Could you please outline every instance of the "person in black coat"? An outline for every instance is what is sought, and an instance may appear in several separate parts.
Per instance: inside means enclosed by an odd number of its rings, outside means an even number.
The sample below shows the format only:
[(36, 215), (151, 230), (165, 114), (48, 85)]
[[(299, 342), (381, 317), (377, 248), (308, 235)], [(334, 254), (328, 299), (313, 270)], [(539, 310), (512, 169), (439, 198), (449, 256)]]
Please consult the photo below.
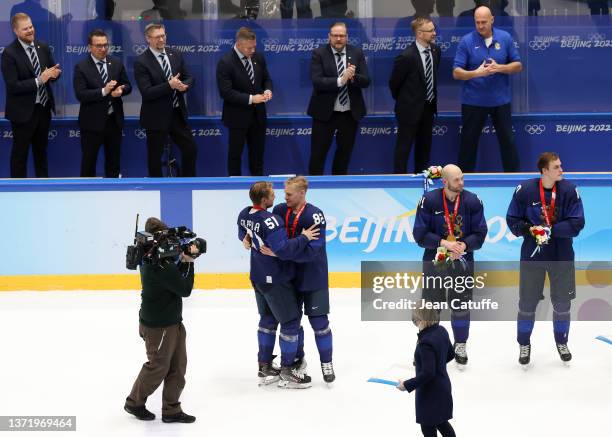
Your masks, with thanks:
[(267, 117), (265, 104), (272, 99), (272, 83), (263, 54), (255, 52), (256, 44), (256, 34), (246, 26), (237, 30), (235, 46), (221, 58), (217, 66), (217, 83), (220, 95), (223, 100), (222, 122), (229, 129), (228, 172), (229, 176), (241, 176), (241, 159), (245, 141), (247, 142), (249, 150), (249, 169), (252, 176), (263, 176), (263, 163)]
[(145, 34), (149, 47), (136, 60), (134, 64), (134, 75), (142, 97), (142, 102), (140, 114), (140, 124), (146, 130), (147, 138), (149, 177), (162, 177), (161, 158), (168, 135), (176, 143), (181, 151), (182, 159), (181, 176), (194, 177), (195, 172), (197, 149), (188, 120), (187, 108), (184, 95), (194, 84), (195, 80), (189, 72), (180, 52), (166, 47), (166, 37), (165, 28), (162, 24), (152, 23), (145, 27)]
[(419, 17), (413, 20), (411, 24), (416, 40), (396, 57), (389, 83), (391, 94), (396, 101), (395, 112), (398, 123), (398, 130), (394, 158), (394, 173), (407, 173), (407, 163), (413, 142), (415, 142), (415, 173), (419, 173), (428, 167), (432, 141), (432, 128), (434, 117), (437, 112), (437, 82), (436, 73), (439, 67), (441, 54), (440, 50), (433, 42), (436, 36), (435, 27), (431, 19)]
[(119, 58), (108, 55), (109, 42), (106, 33), (98, 28), (91, 32), (88, 38), (90, 54), (76, 65), (74, 71), (73, 84), (76, 96), (80, 103), (79, 118), (79, 123), (81, 134), (82, 157), (80, 177), (96, 177), (96, 161), (100, 146), (104, 143), (105, 161), (105, 176), (117, 178), (120, 173), (120, 150), (124, 120), (124, 116), (122, 96), (130, 94), (132, 89), (124, 66)]
[(348, 34), (346, 24), (339, 22), (332, 25), (329, 32), (329, 43), (319, 47), (313, 51), (310, 70), (313, 90), (307, 113), (313, 118), (311, 141), (311, 155), (309, 165), (309, 173), (314, 176), (323, 174), (326, 158), (335, 133), (337, 148), (332, 167), (332, 174), (347, 174), (359, 122), (367, 112), (361, 89), (370, 86), (370, 81), (365, 56), (360, 48), (347, 44)]
[(399, 381), (397, 387), (400, 391), (416, 392), (415, 404), (416, 410), (416, 422), (420, 424), (424, 437), (435, 437), (438, 430), (443, 437), (455, 437), (455, 431), (448, 421), (452, 419), (453, 405), (451, 382), (446, 369), (447, 363), (454, 359), (454, 353), (447, 330), (439, 324), (439, 314), (437, 310), (426, 307), (426, 301), (422, 300), (412, 314), (413, 323), (419, 328), (418, 339), (414, 355), (414, 363), (416, 371), (416, 377), (403, 381)]
[(1, 61), (1, 68), (6, 88), (6, 97), (5, 118), (11, 122), (13, 141), (10, 161), (10, 172), (12, 178), (27, 178), (28, 145), (32, 144), (35, 171), (36, 177), (48, 177), (48, 163), (47, 156), (48, 136), (51, 119), (51, 113), (55, 111), (55, 103), (50, 83), (58, 78), (61, 73), (60, 67), (54, 60), (48, 45), (44, 42), (35, 39), (35, 30), (30, 17), (23, 13), (17, 13), (11, 19), (11, 26), (17, 38), (3, 50)]

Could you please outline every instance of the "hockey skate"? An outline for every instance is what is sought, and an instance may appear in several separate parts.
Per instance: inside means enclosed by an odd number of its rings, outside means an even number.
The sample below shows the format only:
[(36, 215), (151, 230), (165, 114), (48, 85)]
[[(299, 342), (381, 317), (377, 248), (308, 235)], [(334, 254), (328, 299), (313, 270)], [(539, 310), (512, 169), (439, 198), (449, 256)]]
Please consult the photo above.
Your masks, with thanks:
[(335, 375), (332, 362), (331, 361), (326, 363), (321, 362), (321, 368), (324, 380), (328, 385), (329, 386), (333, 383), (335, 379)]
[(520, 345), (519, 363), (520, 363), (523, 368), (523, 370), (527, 370), (530, 366), (531, 345), (529, 344), (527, 345)]
[(258, 385), (261, 386), (268, 385), (276, 382), (280, 380), (280, 370), (277, 366), (272, 363), (259, 363), (259, 367), (258, 374), (259, 381)]
[(297, 363), (289, 367), (282, 367), (280, 373), (280, 379), (278, 382), (278, 387), (283, 388), (300, 389), (307, 388), (311, 387), (311, 377), (307, 375), (299, 370), (299, 364)]
[(557, 350), (562, 361), (567, 365), (569, 365), (569, 361), (571, 361), (572, 357), (572, 355), (569, 350), (567, 344), (562, 344), (556, 343)]
[(454, 346), (455, 359), (457, 366), (459, 370), (464, 370), (466, 365), (467, 365), (468, 359), (466, 351), (466, 343), (455, 343)]

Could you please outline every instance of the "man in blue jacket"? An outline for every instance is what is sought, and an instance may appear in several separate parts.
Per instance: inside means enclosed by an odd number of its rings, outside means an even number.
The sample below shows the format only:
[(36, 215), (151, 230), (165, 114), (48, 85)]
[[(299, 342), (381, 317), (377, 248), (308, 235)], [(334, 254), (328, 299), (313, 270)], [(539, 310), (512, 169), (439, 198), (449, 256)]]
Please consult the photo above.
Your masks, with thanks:
[[(451, 308), (451, 324), (455, 341), (454, 348), (456, 362), (463, 367), (467, 362), (466, 343), (469, 335), (470, 315), (469, 309), (453, 309), (453, 302), (469, 302), (472, 297), (472, 287), (449, 289), (437, 287), (436, 281), (425, 280), (429, 277), (466, 277), (473, 276), (474, 251), (480, 249), (485, 239), (488, 230), (482, 203), (475, 194), (464, 189), (463, 173), (457, 165), (449, 164), (443, 168), (442, 175), (444, 187), (425, 193), (418, 206), (413, 231), (414, 237), (419, 246), (424, 248), (423, 261), (423, 271), (425, 282), (423, 289), (423, 299), (438, 302), (447, 302)], [(455, 267), (442, 269), (433, 264), (439, 247), (446, 248)]]
[[(261, 181), (253, 184), (250, 189), (249, 194), (252, 204), (241, 211), (238, 217), (238, 237), (250, 251), (250, 279), (254, 287), (260, 319), (258, 330), (259, 356), (259, 376), (262, 383), (267, 384), (277, 381), (280, 377), (279, 386), (289, 388), (310, 388), (311, 379), (295, 360), (298, 347), (301, 314), (293, 281), (295, 274), (294, 265), (287, 260), (299, 259), (310, 241), (318, 237), (319, 231), (314, 226), (303, 230), (297, 238), (289, 239), (286, 234), (283, 218), (267, 211), (273, 204), (275, 196), (272, 183)], [(272, 365), (272, 356), (276, 335), (276, 328), (280, 322), (281, 368), (279, 373)], [(270, 248), (276, 256), (268, 256), (261, 251), (264, 246)]]
[[(512, 233), (518, 237), (523, 237), (520, 260), (519, 309), (517, 320), (517, 340), (520, 346), (519, 363), (523, 365), (529, 365), (531, 352), (530, 337), (534, 326), (536, 309), (539, 301), (543, 299), (543, 290), (546, 272), (549, 276), (553, 309), (553, 327), (555, 340), (558, 352), (562, 361), (566, 362), (571, 360), (572, 356), (567, 346), (571, 314), (570, 315), (571, 302), (575, 297), (575, 276), (573, 240), (583, 228), (585, 223), (583, 206), (576, 186), (563, 178), (563, 171), (559, 156), (553, 152), (546, 152), (540, 155), (537, 165), (542, 177), (525, 181), (516, 188), (506, 216), (507, 223)], [(549, 240), (539, 245), (535, 236), (543, 231)]]
[(462, 38), (457, 48), (453, 66), (453, 79), (463, 81), (461, 100), (462, 119), (461, 142), (458, 165), (466, 172), (470, 173), (475, 170), (478, 142), (487, 117), (490, 115), (499, 143), (504, 172), (519, 172), (519, 158), (512, 129), (511, 112), (511, 96), (510, 75), (518, 73), (522, 70), (519, 54), (513, 39), (509, 33), (493, 27), (494, 18), (488, 6), (480, 6), (473, 12), (476, 29)]
[[(328, 315), (330, 311), (329, 295), (328, 266), (325, 237), (326, 223), (324, 214), (318, 207), (306, 202), (306, 193), (308, 189), (308, 180), (301, 175), (287, 179), (285, 183), (285, 202), (275, 206), (273, 212), (284, 218), (286, 232), (289, 239), (300, 235), (302, 231), (316, 226), (321, 234), (321, 238), (311, 241), (299, 257), (294, 259), (295, 267), (295, 278), (294, 282), (300, 304), (303, 308), (303, 312), (307, 315), (315, 336), (315, 340), (319, 354), (324, 381), (329, 384), (335, 380), (335, 375), (332, 363), (332, 332), (329, 324)], [(304, 353), (303, 348), (304, 332), (300, 326), (297, 359), (303, 361)]]

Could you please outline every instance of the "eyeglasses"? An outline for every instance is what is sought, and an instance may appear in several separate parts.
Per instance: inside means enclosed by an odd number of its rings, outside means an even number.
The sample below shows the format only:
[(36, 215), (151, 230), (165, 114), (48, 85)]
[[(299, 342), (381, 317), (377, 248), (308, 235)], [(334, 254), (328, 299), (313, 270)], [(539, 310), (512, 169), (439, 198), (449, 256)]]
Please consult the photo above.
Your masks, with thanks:
[(109, 48), (109, 44), (96, 44), (94, 45), (91, 46), (97, 49), (107, 49)]
[(347, 37), (347, 35), (345, 34), (330, 34), (331, 39), (332, 38), (339, 39), (343, 39)]
[(151, 36), (148, 38), (155, 39), (164, 39), (166, 38), (166, 34), (161, 34), (163, 35)]
[(419, 31), (427, 33), (430, 33), (435, 32), (436, 29), (434, 28), (430, 29), (426, 29), (428, 30), (422, 29), (419, 30)]

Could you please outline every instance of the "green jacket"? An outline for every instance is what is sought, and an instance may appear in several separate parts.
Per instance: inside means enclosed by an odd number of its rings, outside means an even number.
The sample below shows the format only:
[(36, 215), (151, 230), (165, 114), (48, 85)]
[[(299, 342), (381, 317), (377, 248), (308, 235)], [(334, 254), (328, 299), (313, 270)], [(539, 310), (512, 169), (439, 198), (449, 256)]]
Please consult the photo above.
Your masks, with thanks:
[(162, 266), (144, 264), (140, 266), (142, 289), (141, 297), (140, 322), (144, 325), (150, 327), (164, 327), (176, 324), (182, 321), (182, 298), (190, 296), (194, 282), (194, 274), (193, 263), (179, 263), (179, 265), (169, 263)]

